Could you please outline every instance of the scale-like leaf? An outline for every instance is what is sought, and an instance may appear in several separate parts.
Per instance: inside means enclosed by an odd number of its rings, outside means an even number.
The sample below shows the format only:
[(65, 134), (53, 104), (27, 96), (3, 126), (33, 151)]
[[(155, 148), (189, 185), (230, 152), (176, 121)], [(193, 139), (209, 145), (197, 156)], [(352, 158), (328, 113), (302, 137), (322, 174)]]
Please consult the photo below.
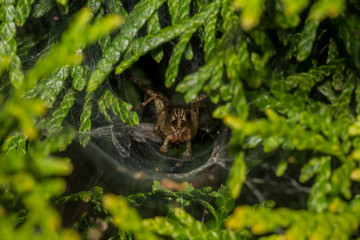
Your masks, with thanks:
[(299, 61), (303, 61), (308, 58), (312, 50), (314, 41), (315, 42), (318, 25), (318, 23), (308, 19), (305, 23), (305, 25), (301, 33), (301, 36), (298, 45), (298, 49), (297, 58)]
[(320, 0), (318, 1), (312, 5), (309, 14), (310, 18), (314, 21), (321, 21), (326, 17), (336, 18), (339, 15), (343, 12), (346, 6), (346, 1), (344, 0)]
[(121, 2), (122, 1), (113, 0), (109, 0), (108, 2), (108, 6), (111, 13), (117, 14), (121, 14), (122, 16), (126, 17), (128, 16), (128, 12), (124, 8)]
[(263, 12), (263, 8), (264, 0), (247, 1), (241, 0), (235, 0), (233, 4), (236, 9), (242, 9), (241, 20), (242, 28), (247, 31), (251, 30), (259, 24), (261, 16)]
[(176, 45), (171, 56), (169, 61), (169, 65), (166, 71), (165, 78), (166, 76), (165, 85), (168, 87), (172, 86), (175, 82), (176, 78), (178, 74), (179, 65), (184, 52), (189, 41), (193, 33), (189, 32), (184, 34), (179, 38), (179, 42)]
[[(156, 10), (153, 15), (149, 20), (147, 24), (147, 30), (148, 34), (156, 34), (159, 32), (161, 28), (159, 20), (158, 12)], [(152, 56), (155, 61), (159, 63), (162, 59), (164, 55), (163, 50), (160, 48), (154, 50), (152, 50), (151, 53)]]
[(95, 13), (99, 11), (102, 6), (103, 0), (88, 0), (86, 1), (86, 5), (89, 9), (90, 8), (91, 11)]
[(130, 125), (136, 125), (139, 123), (139, 119), (136, 113), (132, 111), (132, 106), (126, 102), (120, 101), (113, 95), (110, 91), (106, 90), (103, 95), (98, 104), (99, 108), (99, 111), (104, 115), (107, 120), (107, 121), (112, 122), (111, 118), (108, 114), (106, 110), (111, 109), (113, 113), (114, 114), (120, 117), (121, 121)]
[(233, 199), (237, 199), (239, 197), (242, 187), (242, 186), (246, 179), (246, 166), (244, 160), (244, 153), (240, 151), (235, 157), (233, 165), (231, 169), (230, 174), (227, 180), (227, 185), (229, 188), (230, 193)]
[(217, 50), (217, 44), (216, 31), (217, 15), (212, 15), (206, 20), (204, 30), (204, 47), (205, 59), (206, 63), (210, 59), (216, 54)]
[(44, 87), (40, 96), (40, 98), (48, 108), (51, 108), (53, 104), (55, 101), (57, 95), (59, 94), (63, 87), (64, 82), (67, 78), (69, 75), (69, 66), (65, 66), (60, 69), (59, 70), (54, 72), (50, 77), (45, 80)]
[(88, 92), (85, 98), (85, 102), (83, 106), (83, 110), (81, 115), (80, 118), (80, 123), (79, 132), (80, 144), (84, 146), (84, 147), (89, 143), (90, 139), (90, 135), (89, 133), (91, 129), (91, 119), (92, 107), (94, 99), (94, 93), (92, 92)]
[(26, 21), (29, 15), (31, 10), (31, 6), (33, 2), (33, 0), (19, 0), (18, 2), (17, 0), (16, 11), (16, 22), (18, 26), (22, 26)]
[(88, 71), (89, 71), (87, 66), (82, 65), (78, 65), (71, 69), (71, 77), (73, 78), (72, 85), (73, 88), (78, 91), (82, 91), (86, 84), (87, 76)]
[(193, 101), (201, 90), (206, 81), (210, 79), (214, 71), (219, 68), (222, 68), (222, 62), (223, 60), (221, 55), (219, 53), (219, 57), (215, 57), (211, 59), (208, 63), (201, 67), (198, 71), (188, 75), (178, 84), (176, 90), (182, 93), (185, 93), (185, 101), (189, 102)]
[(55, 1), (51, 0), (38, 0), (33, 8), (32, 15), (32, 17), (36, 18), (40, 18), (41, 17), (51, 10), (55, 5)]
[(48, 130), (50, 134), (55, 131), (57, 131), (62, 128), (62, 124), (64, 119), (68, 114), (70, 109), (73, 105), (75, 101), (76, 95), (76, 93), (71, 87), (63, 98), (61, 102), (59, 107), (53, 112), (51, 118), (48, 120), (47, 125)]
[(358, 29), (359, 23), (360, 25), (360, 20), (358, 17), (354, 16), (350, 18), (340, 17), (336, 20), (337, 24), (337, 25), (340, 37), (342, 38), (344, 46), (347, 52), (352, 58), (355, 65), (359, 70), (360, 68), (360, 45), (359, 41), (360, 37), (357, 35)]

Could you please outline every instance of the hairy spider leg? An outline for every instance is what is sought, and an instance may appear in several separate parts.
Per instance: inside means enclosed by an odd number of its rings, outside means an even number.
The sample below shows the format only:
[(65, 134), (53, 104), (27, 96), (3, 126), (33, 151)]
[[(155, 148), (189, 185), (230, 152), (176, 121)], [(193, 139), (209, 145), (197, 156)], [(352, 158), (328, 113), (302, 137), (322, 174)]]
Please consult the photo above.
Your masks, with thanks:
[(155, 95), (153, 96), (152, 96), (149, 98), (144, 102), (143, 102), (139, 105), (135, 107), (134, 106), (132, 110), (136, 110), (147, 105), (149, 103), (157, 98), (157, 96)]
[(152, 140), (159, 128), (159, 126), (161, 122), (164, 117), (167, 110), (167, 107), (164, 107), (162, 111), (160, 113), (154, 128), (153, 131), (153, 132), (150, 138), (150, 141), (152, 141)]
[(209, 109), (205, 103), (199, 102), (195, 102), (197, 103), (194, 103), (192, 107), (199, 108), (204, 108), (207, 113), (208, 113), (211, 118), (212, 116), (212, 115)]
[(166, 137), (164, 141), (162, 147), (161, 145), (160, 151), (163, 153), (167, 153), (168, 151), (168, 144), (172, 139), (172, 135), (170, 135)]
[(203, 100), (207, 98), (208, 96), (208, 94), (202, 93), (193, 101), (193, 105), (194, 103), (198, 103)]
[(187, 111), (186, 114), (187, 129), (186, 140), (186, 148), (184, 152), (183, 153), (182, 158), (185, 160), (190, 160), (191, 158), (191, 140), (192, 136), (191, 119), (191, 111)]
[(197, 97), (193, 102), (192, 104), (192, 108), (204, 108), (205, 110), (208, 114), (214, 123), (214, 119), (212, 118), (212, 114), (209, 109), (207, 105), (205, 103), (201, 102), (203, 100), (207, 98), (208, 96), (207, 94), (203, 93)]
[(140, 81), (137, 79), (133, 77), (130, 77), (129, 79), (136, 84), (141, 88), (148, 94), (151, 96), (151, 97), (142, 103), (138, 106), (133, 108), (133, 110), (136, 110), (147, 105), (149, 103), (157, 98), (161, 100), (164, 104), (165, 106), (169, 106), (170, 104), (169, 100), (160, 93), (157, 93), (153, 91), (150, 87), (146, 86)]
[(146, 91), (150, 88), (147, 86), (146, 86), (140, 81), (136, 78), (134, 77), (130, 77), (129, 80), (130, 80), (136, 84), (145, 91)]

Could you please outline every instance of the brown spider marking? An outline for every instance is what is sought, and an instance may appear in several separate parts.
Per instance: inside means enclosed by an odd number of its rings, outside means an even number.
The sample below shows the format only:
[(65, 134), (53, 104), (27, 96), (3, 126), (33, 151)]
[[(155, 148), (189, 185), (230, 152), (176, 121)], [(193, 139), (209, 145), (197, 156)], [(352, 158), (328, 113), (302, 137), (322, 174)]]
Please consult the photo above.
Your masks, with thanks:
[(133, 108), (133, 111), (145, 106), (150, 102), (154, 101), (156, 113), (158, 117), (150, 141), (159, 130), (164, 138), (163, 144), (160, 148), (160, 152), (164, 154), (168, 153), (168, 144), (170, 143), (178, 148), (180, 144), (186, 143), (186, 148), (182, 155), (183, 160), (191, 160), (191, 141), (198, 131), (199, 123), (199, 107), (207, 107), (201, 101), (208, 97), (206, 94), (200, 94), (191, 104), (190, 110), (181, 106), (171, 106), (170, 101), (160, 93), (146, 86), (141, 82), (134, 78), (130, 78), (133, 82), (141, 87), (150, 97), (138, 106)]

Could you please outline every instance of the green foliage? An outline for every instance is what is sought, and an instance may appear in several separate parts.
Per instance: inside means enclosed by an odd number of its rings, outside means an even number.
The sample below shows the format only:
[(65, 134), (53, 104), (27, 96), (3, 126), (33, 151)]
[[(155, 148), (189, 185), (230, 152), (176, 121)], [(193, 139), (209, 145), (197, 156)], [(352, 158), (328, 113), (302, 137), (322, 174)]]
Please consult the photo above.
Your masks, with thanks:
[[(359, 4), (355, 1), (333, 0), (310, 1), (306, 0), (253, 0), (140, 0), (130, 9), (119, 0), (100, 0), (76, 1), (70, 4), (65, 0), (2, 0), (0, 6), (0, 161), (0, 230), (2, 239), (78, 239), (83, 233), (79, 226), (93, 215), (117, 229), (112, 237), (123, 239), (256, 239), (345, 239), (358, 236), (359, 218), (359, 198), (356, 193), (360, 179), (360, 112), (359, 50), (360, 36)], [(166, 189), (166, 179), (154, 183), (152, 192), (134, 194), (126, 197), (107, 194), (100, 188), (59, 197), (65, 190), (64, 176), (71, 172), (72, 166), (69, 159), (56, 157), (50, 154), (65, 149), (75, 136), (74, 131), (64, 126), (74, 105), (81, 109), (76, 125), (80, 143), (85, 147), (90, 141), (92, 120), (101, 114), (108, 122), (119, 120), (130, 125), (138, 125), (139, 119), (129, 103), (125, 102), (104, 84), (105, 80), (128, 70), (147, 53), (159, 64), (165, 65), (163, 78), (165, 87), (171, 86), (184, 95), (185, 102), (191, 102), (202, 92), (207, 93), (215, 109), (212, 116), (223, 120), (232, 132), (228, 153), (235, 158), (225, 185), (214, 191), (209, 187), (195, 189), (188, 183), (173, 183), (173, 190)], [(237, 198), (243, 204), (243, 187), (249, 172), (257, 170), (250, 156), (252, 151), (259, 151), (259, 162), (274, 166), (274, 173), (280, 179), (290, 173), (291, 179), (309, 187), (306, 206), (301, 210), (295, 210), (288, 206), (276, 208), (270, 198), (253, 206), (234, 206)], [(57, 196), (56, 203), (83, 202), (93, 206), (94, 212), (87, 212), (73, 230), (62, 228), (59, 214), (53, 206)], [(161, 213), (144, 219), (134, 208), (140, 209), (143, 203), (155, 200)], [(47, 25), (56, 25), (61, 20), (65, 30), (48, 31)], [(30, 34), (29, 29), (38, 30), (37, 19), (47, 21), (45, 28)], [(197, 207), (202, 210), (203, 217), (189, 213)], [(192, 64), (191, 72), (183, 67)]]
[(131, 109), (131, 105), (123, 101), (119, 102), (117, 98), (110, 93), (110, 91), (106, 90), (103, 96), (99, 101), (99, 110), (106, 118), (109, 122), (113, 122), (112, 121), (109, 115), (107, 114), (106, 109), (112, 108), (111, 109), (114, 115), (120, 116), (120, 118), (123, 122), (128, 123), (131, 125), (136, 125), (140, 122), (139, 121), (138, 117), (135, 112), (130, 111)]
[[(162, 5), (164, 1), (160, 0), (146, 1), (144, 0), (137, 4), (131, 13), (130, 13), (121, 29), (121, 34), (118, 34), (113, 40), (110, 46), (113, 52), (112, 56), (118, 56), (110, 61), (104, 56), (99, 62), (104, 62), (104, 64), (112, 64), (116, 63), (119, 59), (120, 55), (124, 53), (128, 47), (131, 40), (132, 41), (136, 34), (140, 29), (151, 17), (154, 13), (156, 9)], [(97, 69), (93, 73), (90, 78), (88, 86), (88, 91), (95, 91), (98, 87), (105, 79), (106, 74), (109, 74), (112, 68), (100, 69), (100, 65), (98, 64)], [(119, 72), (119, 70), (116, 71)]]
[(236, 9), (240, 9), (242, 10), (241, 19), (241, 23), (244, 30), (249, 30), (258, 25), (261, 16), (263, 11), (262, 9), (263, 9), (264, 0), (258, 0), (249, 2), (249, 1), (240, 0), (236, 0), (235, 2), (234, 0), (234, 6)]
[[(264, 239), (282, 239), (282, 237), (289, 239), (348, 239), (357, 228), (359, 220), (357, 216), (356, 207), (358, 203), (354, 203), (354, 208), (347, 206), (340, 200), (336, 199), (332, 204), (334, 212), (320, 213), (315, 213), (304, 211), (299, 211), (287, 209), (279, 209), (275, 210), (262, 207), (255, 209), (250, 206), (245, 206), (237, 207), (231, 217), (227, 220), (226, 225), (231, 229), (239, 229), (250, 228), (254, 235), (267, 235), (261, 238)], [(275, 230), (279, 228), (283, 229), (284, 233), (279, 235)], [(342, 214), (337, 214), (339, 210)], [(354, 202), (358, 202), (357, 198)], [(340, 207), (344, 207), (341, 209), (337, 209)]]
[(51, 117), (48, 121), (47, 124), (47, 128), (50, 134), (53, 132), (58, 130), (62, 128), (62, 124), (64, 119), (67, 115), (70, 109), (73, 105), (75, 100), (76, 94), (74, 90), (70, 88), (67, 93), (63, 98), (61, 102), (59, 107), (53, 112)]
[[(153, 14), (153, 15), (149, 20), (147, 24), (147, 30), (148, 34), (156, 34), (160, 31), (161, 27), (160, 25), (158, 13), (155, 11)], [(164, 54), (161, 48), (157, 49), (156, 49), (151, 52), (152, 56), (156, 62), (160, 63), (160, 62), (162, 59)]]
[(137, 239), (158, 239), (142, 222), (141, 218), (134, 209), (129, 206), (125, 198), (121, 196), (110, 195), (106, 195), (104, 198), (104, 206), (109, 209), (109, 211), (113, 216), (113, 224), (118, 227), (126, 231), (134, 232)]
[[(51, 108), (60, 92), (62, 92), (64, 83), (69, 75), (69, 65), (80, 62), (81, 56), (77, 50), (92, 43), (100, 36), (108, 33), (121, 23), (121, 18), (113, 16), (107, 17), (97, 25), (88, 25), (92, 14), (87, 10), (83, 10), (79, 13), (62, 39), (60, 43), (56, 44), (43, 56), (36, 63), (25, 75), (21, 69), (21, 59), (16, 55), (17, 43), (14, 38), (16, 31), (14, 20), (20, 26), (25, 24), (32, 2), (18, 1), (15, 9), (13, 1), (7, 1), (1, 4), (2, 29), (1, 42), (1, 67), (2, 81), (8, 80), (14, 88), (6, 94), (4, 90), (5, 84), (1, 87), (0, 121), (2, 126), (0, 133), (1, 150), (0, 155), (0, 230), (3, 239), (80, 239), (75, 231), (61, 227), (61, 217), (52, 204), (51, 199), (63, 193), (66, 188), (65, 181), (62, 177), (71, 173), (72, 169), (71, 159), (56, 157), (49, 154), (66, 149), (75, 136), (73, 129), (66, 128), (61, 131), (62, 123), (74, 102), (75, 92), (71, 88), (65, 95), (59, 107), (53, 112), (47, 123), (50, 136), (42, 140), (38, 139), (38, 130), (35, 123), (45, 111), (45, 107)], [(82, 33), (81, 38), (74, 33)], [(4, 71), (9, 71), (5, 76)], [(108, 25), (104, 29), (103, 24)]]
[(298, 47), (299, 51), (297, 55), (297, 59), (300, 61), (306, 60), (311, 52), (315, 38), (316, 38), (316, 33), (318, 25), (319, 24), (311, 20), (307, 20), (309, 21), (306, 21), (305, 25), (301, 33), (301, 36)]
[(72, 85), (74, 89), (81, 92), (86, 85), (87, 74), (89, 70), (88, 71), (88, 66), (84, 65), (78, 65), (71, 69), (71, 76), (73, 79)]
[(68, 196), (64, 196), (57, 199), (55, 203), (61, 204), (59, 203), (76, 202), (80, 201), (86, 203), (91, 203), (96, 211), (99, 212), (103, 212), (104, 210), (102, 203), (103, 193), (103, 189), (100, 187), (96, 186), (90, 191), (82, 191)]
[[(223, 186), (217, 191), (212, 191), (210, 187), (206, 187), (202, 189), (194, 189), (191, 184), (185, 183), (181, 184), (179, 192), (174, 192), (163, 187), (160, 182), (155, 181), (153, 185), (153, 190), (149, 193), (139, 193), (128, 197), (128, 201), (126, 198), (113, 195), (104, 195), (104, 205), (113, 216), (112, 223), (122, 230), (128, 231), (133, 233), (137, 239), (159, 239), (158, 235), (163, 236), (169, 236), (175, 239), (246, 239), (248, 235), (246, 231), (231, 232), (227, 230), (222, 230), (225, 220), (234, 207), (234, 200), (230, 195), (227, 187)], [(174, 203), (181, 204), (181, 208), (168, 206), (166, 217), (160, 217), (150, 218), (142, 220), (135, 210), (130, 206), (128, 202), (132, 203), (135, 206), (141, 206), (138, 204), (150, 199), (160, 199), (168, 204)], [(197, 220), (191, 215), (187, 213), (184, 209), (188, 209), (193, 204), (200, 204), (213, 215), (211, 219), (206, 225)], [(215, 206), (211, 205), (208, 199), (215, 198)]]
[(84, 146), (86, 146), (90, 140), (90, 137), (89, 132), (91, 129), (91, 121), (90, 117), (91, 117), (93, 101), (94, 97), (94, 93), (92, 92), (88, 92), (85, 98), (85, 102), (83, 106), (83, 110), (80, 119), (80, 125), (79, 129), (80, 137), (80, 143)]
[[(35, 140), (28, 149), (25, 145), (25, 137), (21, 134), (10, 136), (3, 145), (0, 157), (1, 213), (1, 218), (0, 230), (2, 233), (2, 239), (19, 239), (23, 238), (44, 239), (54, 238), (67, 239), (78, 239), (76, 233), (70, 230), (65, 230), (60, 228), (61, 219), (58, 213), (51, 205), (50, 198), (58, 195), (64, 192), (66, 187), (64, 179), (57, 177), (69, 174), (73, 168), (70, 159), (64, 158), (50, 157), (49, 153), (57, 151), (70, 143), (74, 135), (73, 131), (68, 129), (61, 134), (56, 134), (44, 141)], [(41, 229), (41, 232), (36, 233), (36, 229)]]
[[(142, 38), (136, 39), (129, 49), (126, 53), (124, 59), (118, 66), (116, 69), (116, 74), (121, 74), (124, 70), (128, 68), (143, 55), (163, 44), (177, 37), (186, 33), (190, 33), (194, 32), (201, 26), (203, 22), (209, 15), (216, 14), (218, 8), (220, 4), (219, 1), (214, 1), (216, 2), (210, 4), (201, 12), (196, 15), (190, 19), (186, 20), (181, 24), (176, 24), (162, 29), (155, 35), (148, 35)], [(123, 44), (118, 47), (122, 50), (127, 47)], [(159, 2), (159, 6), (163, 3)], [(114, 41), (118, 40), (115, 37)], [(119, 43), (122, 39), (119, 38)], [(132, 16), (130, 14), (129, 18)]]
[(246, 166), (244, 160), (244, 154), (243, 152), (239, 152), (235, 157), (233, 165), (229, 174), (229, 176), (227, 180), (227, 185), (231, 187), (230, 188), (231, 195), (234, 199), (238, 198), (239, 194), (240, 194), (243, 182), (246, 180)]

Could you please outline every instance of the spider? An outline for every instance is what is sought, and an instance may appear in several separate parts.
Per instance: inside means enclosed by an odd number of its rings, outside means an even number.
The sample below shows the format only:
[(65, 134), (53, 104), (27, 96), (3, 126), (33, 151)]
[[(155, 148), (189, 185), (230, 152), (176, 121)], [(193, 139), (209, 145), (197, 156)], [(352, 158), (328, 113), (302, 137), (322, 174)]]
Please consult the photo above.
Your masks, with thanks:
[(164, 154), (168, 153), (168, 144), (170, 143), (178, 148), (180, 144), (186, 143), (186, 148), (182, 155), (183, 160), (191, 160), (191, 141), (198, 131), (199, 125), (199, 107), (207, 107), (201, 101), (208, 97), (206, 94), (200, 94), (191, 104), (190, 110), (181, 106), (172, 106), (167, 98), (160, 93), (155, 91), (138, 80), (134, 78), (130, 78), (133, 82), (141, 87), (150, 97), (132, 110), (136, 110), (145, 106), (150, 102), (154, 101), (156, 116), (157, 114), (157, 120), (150, 140), (150, 142), (159, 129), (164, 138), (162, 145), (160, 148), (160, 152)]

